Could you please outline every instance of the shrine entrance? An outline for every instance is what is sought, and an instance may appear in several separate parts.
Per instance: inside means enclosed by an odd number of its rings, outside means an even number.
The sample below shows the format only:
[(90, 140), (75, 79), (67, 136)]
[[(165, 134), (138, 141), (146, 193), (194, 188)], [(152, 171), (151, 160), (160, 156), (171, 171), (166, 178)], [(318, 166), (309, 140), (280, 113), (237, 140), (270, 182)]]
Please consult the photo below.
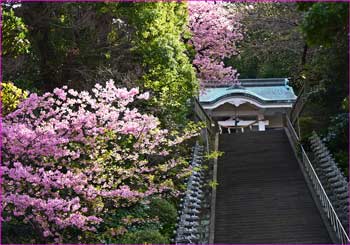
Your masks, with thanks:
[(241, 79), (241, 86), (229, 87), (207, 88), (200, 97), (200, 102), (205, 110), (220, 126), (220, 133), (226, 133), (252, 131), (264, 131), (279, 128), (283, 128), (283, 115), (287, 113), (291, 109), (296, 97), (292, 88), (288, 84), (288, 79)]

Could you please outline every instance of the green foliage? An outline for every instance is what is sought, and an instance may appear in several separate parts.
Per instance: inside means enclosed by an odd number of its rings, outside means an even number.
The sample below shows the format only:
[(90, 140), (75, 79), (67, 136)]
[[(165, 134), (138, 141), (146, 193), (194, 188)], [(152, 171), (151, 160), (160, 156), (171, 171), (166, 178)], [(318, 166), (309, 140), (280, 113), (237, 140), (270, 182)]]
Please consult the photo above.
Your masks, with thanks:
[(127, 208), (123, 207), (116, 208), (113, 213), (111, 212), (105, 215), (103, 225), (100, 226), (98, 234), (92, 232), (90, 236), (87, 240), (92, 243), (112, 243), (114, 244), (123, 243), (123, 238), (127, 232), (134, 232), (140, 230), (150, 229), (154, 230), (158, 230), (160, 227), (159, 221), (151, 219), (154, 217), (150, 217), (148, 213), (148, 205), (135, 205)]
[(146, 243), (151, 244), (166, 244), (170, 242), (156, 230), (152, 230), (146, 229), (148, 230), (141, 230), (133, 232), (129, 232), (122, 238), (121, 243), (128, 244), (142, 244)]
[(348, 167), (349, 157), (348, 153), (349, 137), (348, 139), (349, 131), (349, 113), (341, 113), (331, 118), (330, 126), (328, 127), (326, 136), (324, 139), (327, 145), (333, 154), (336, 161), (343, 170), (343, 171), (348, 176)]
[(177, 211), (174, 205), (168, 201), (164, 199), (156, 198), (151, 201), (150, 206), (148, 213), (151, 217), (158, 217), (162, 227), (160, 231), (164, 236), (169, 237), (171, 236), (173, 231), (175, 227), (176, 219), (177, 215)]
[(349, 154), (348, 150), (338, 150), (335, 154), (334, 156), (336, 161), (338, 165), (342, 170), (345, 176), (349, 177)]
[(90, 89), (98, 79), (101, 83), (112, 79), (130, 88), (135, 86), (134, 78), (138, 78), (142, 72), (138, 57), (130, 55), (132, 28), (122, 23), (118, 9), (120, 3), (53, 3), (42, 2), (38, 3), (22, 3), (20, 7), (14, 10), (16, 15), (21, 16), (29, 31), (27, 37), (31, 44), (31, 52), (25, 58), (27, 63), (21, 67), (14, 67), (10, 59), (5, 64), (8, 70), (5, 75), (13, 80), (32, 80), (40, 90), (49, 91), (56, 87), (67, 85), (79, 90)]
[(319, 113), (324, 119), (335, 115), (342, 111), (342, 106), (344, 98), (347, 96), (349, 87), (348, 80), (348, 49), (347, 38), (340, 38), (337, 42), (333, 42), (331, 46), (318, 48), (314, 51), (314, 55), (309, 60), (305, 67), (305, 74), (306, 80), (309, 86), (316, 85), (320, 85), (325, 89), (318, 93), (314, 94), (312, 98), (313, 103), (319, 105), (319, 108), (314, 108), (314, 113)]
[(213, 151), (209, 154), (206, 154), (205, 157), (207, 160), (216, 159), (219, 157), (221, 157), (224, 153), (225, 152), (217, 151)]
[(311, 136), (312, 132), (313, 131), (315, 127), (314, 123), (314, 119), (310, 116), (299, 117), (299, 125), (301, 130), (301, 134), (302, 138), (306, 138), (307, 139)]
[(311, 47), (312, 54), (305, 65), (303, 73), (308, 86), (317, 85), (321, 85), (324, 89), (312, 95), (304, 111), (304, 116), (311, 117), (309, 126), (302, 126), (303, 134), (308, 135), (312, 132), (311, 124), (320, 135), (326, 135), (325, 139), (330, 150), (339, 164), (342, 168), (345, 174), (348, 174), (348, 155), (343, 153), (348, 151), (348, 104), (347, 99), (349, 86), (348, 79), (349, 75), (348, 66), (348, 33), (349, 3), (330, 3), (318, 2), (316, 3), (298, 3), (298, 9), (304, 12), (304, 18), (301, 23), (301, 29), (307, 42)]
[[(35, 234), (35, 232), (33, 228), (34, 227), (29, 224), (23, 224), (22, 220), (20, 221), (15, 220), (11, 223), (7, 222), (3, 222), (2, 225), (2, 234), (6, 234), (2, 239), (2, 244), (16, 244), (14, 243), (32, 244), (37, 242), (41, 239), (39, 237), (35, 238), (34, 239), (33, 234)], [(44, 244), (44, 241), (39, 242)]]
[(16, 86), (9, 82), (5, 82), (1, 83), (1, 92), (2, 112), (3, 116), (4, 116), (15, 110), (21, 101), (27, 97), (28, 93), (19, 88), (16, 87)]
[[(23, 88), (27, 88), (26, 83), (31, 83), (42, 92), (49, 91), (56, 87), (67, 85), (78, 90), (89, 90), (97, 80), (101, 83), (113, 78), (120, 87), (139, 87), (143, 90), (151, 91), (151, 110), (169, 127), (176, 127), (178, 123), (185, 126), (191, 105), (189, 99), (198, 93), (198, 85), (190, 58), (190, 47), (184, 43), (184, 39), (190, 39), (190, 33), (187, 28), (188, 20), (186, 3), (181, 2), (125, 3), (51, 3), (41, 2), (39, 3), (22, 3), (21, 7), (14, 9), (14, 14), (21, 17), (29, 31), (25, 34), (31, 45), (30, 53), (24, 56), (20, 63), (14, 63), (12, 53), (4, 62), (4, 78), (13, 81), (24, 81)], [(5, 35), (10, 35), (10, 31), (6, 31)]]
[(302, 30), (308, 43), (311, 45), (324, 45), (328, 46), (337, 41), (340, 37), (345, 38), (347, 37), (348, 24), (349, 12), (349, 3), (324, 3), (320, 2), (309, 5), (300, 5), (299, 9), (305, 11), (306, 11), (305, 16), (302, 23)]
[(216, 189), (219, 184), (217, 181), (210, 180), (208, 185), (213, 189)]
[(150, 89), (154, 92), (153, 102), (157, 107), (164, 122), (169, 122), (174, 121), (182, 123), (186, 117), (189, 109), (188, 100), (196, 94), (198, 85), (195, 77), (195, 73), (187, 54), (186, 45), (182, 42), (181, 37), (188, 34), (186, 29), (187, 23), (187, 9), (185, 3), (167, 2), (156, 2), (158, 3), (136, 4), (126, 9), (130, 24), (136, 28), (135, 37), (133, 40), (135, 55), (142, 57), (143, 65), (146, 71), (141, 81), (145, 88)]
[(20, 80), (14, 80), (12, 81), (15, 86), (22, 89), (23, 90), (25, 90), (31, 93), (34, 93), (41, 94), (41, 89), (37, 87), (37, 84), (31, 80), (24, 80), (18, 79)]
[(26, 26), (23, 22), (22, 18), (16, 16), (13, 9), (8, 9), (2, 8), (3, 23), (2, 28), (2, 55), (5, 56), (9, 55), (15, 57), (19, 55), (29, 53), (30, 44), (27, 38), (28, 30)]
[[(226, 60), (225, 63), (236, 68), (240, 74), (240, 78), (260, 78), (283, 77), (290, 77), (297, 73), (300, 68), (301, 55), (303, 51), (303, 39), (297, 24), (301, 19), (302, 14), (296, 11), (295, 3), (282, 3), (274, 2), (272, 3), (263, 2), (259, 3), (241, 3), (237, 4), (242, 8), (238, 11), (242, 14), (242, 23), (245, 28), (245, 37), (239, 45), (239, 56)], [(253, 9), (246, 10), (248, 6), (253, 6)]]
[(344, 111), (349, 112), (349, 96), (347, 96), (347, 97), (343, 99), (342, 104), (342, 106), (341, 106)]

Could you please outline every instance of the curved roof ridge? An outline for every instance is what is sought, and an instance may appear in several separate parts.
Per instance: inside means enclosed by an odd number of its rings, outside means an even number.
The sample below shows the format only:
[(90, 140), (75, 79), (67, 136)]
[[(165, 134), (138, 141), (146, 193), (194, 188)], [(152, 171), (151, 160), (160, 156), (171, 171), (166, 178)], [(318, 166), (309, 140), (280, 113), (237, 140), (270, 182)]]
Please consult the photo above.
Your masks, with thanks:
[[(238, 79), (238, 81), (240, 84), (239, 86), (247, 87), (256, 86), (283, 86), (288, 84), (289, 82), (288, 78), (248, 78), (246, 79)], [(225, 87), (229, 88), (233, 88), (237, 87), (237, 85), (232, 85), (222, 84), (220, 85), (214, 86), (209, 86), (207, 87), (214, 88)]]
[(240, 94), (240, 95), (244, 94), (256, 97), (265, 102), (266, 103), (273, 103), (278, 102), (293, 103), (297, 97), (294, 92), (293, 88), (288, 85), (288, 78), (272, 78), (270, 79), (249, 79), (241, 80), (241, 85), (231, 86), (226, 86), (214, 87), (206, 88), (200, 96), (199, 99), (200, 102), (205, 104), (212, 103), (228, 96), (232, 96)]

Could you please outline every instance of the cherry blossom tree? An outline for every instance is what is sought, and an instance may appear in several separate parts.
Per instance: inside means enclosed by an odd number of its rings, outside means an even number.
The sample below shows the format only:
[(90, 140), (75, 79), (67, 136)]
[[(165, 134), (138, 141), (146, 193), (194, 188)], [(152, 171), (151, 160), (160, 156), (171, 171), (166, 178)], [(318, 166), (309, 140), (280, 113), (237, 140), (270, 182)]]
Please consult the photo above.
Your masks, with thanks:
[(225, 6), (223, 2), (215, 2), (193, 1), (188, 3), (190, 19), (190, 29), (192, 33), (192, 37), (189, 42), (194, 48), (196, 52), (193, 62), (194, 67), (197, 69), (197, 76), (200, 81), (202, 88), (209, 86), (215, 86), (224, 84), (233, 85), (238, 83), (237, 77), (239, 75), (235, 69), (229, 66), (225, 67), (223, 60), (225, 58), (229, 58), (234, 55), (238, 55), (237, 46), (237, 42), (243, 39), (242, 27), (239, 21), (239, 15), (235, 12)]
[(108, 81), (105, 87), (97, 84), (90, 94), (85, 91), (79, 92), (65, 87), (56, 89), (51, 93), (46, 93), (42, 96), (32, 94), (20, 104), (17, 110), (7, 115), (3, 120), (2, 176), (3, 180), (2, 191), (2, 217), (4, 222), (23, 222), (31, 224), (41, 237), (41, 241), (52, 242), (64, 242), (64, 229), (74, 229), (73, 233), (83, 237), (84, 232), (94, 232), (109, 210), (134, 204), (150, 196), (165, 192), (177, 195), (174, 182), (187, 171), (181, 157), (174, 158), (174, 146), (195, 135), (196, 131), (194, 127), (180, 135), (161, 128), (159, 120), (151, 115), (142, 113), (132, 104), (149, 98), (149, 93), (139, 94), (138, 89), (116, 88), (113, 81)]

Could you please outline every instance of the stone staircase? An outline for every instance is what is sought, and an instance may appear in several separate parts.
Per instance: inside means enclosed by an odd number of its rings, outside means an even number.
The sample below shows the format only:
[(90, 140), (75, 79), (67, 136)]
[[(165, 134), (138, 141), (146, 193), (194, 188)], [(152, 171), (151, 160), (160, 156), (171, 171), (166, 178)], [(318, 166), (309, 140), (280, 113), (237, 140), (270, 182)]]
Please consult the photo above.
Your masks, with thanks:
[(218, 159), (218, 184), (216, 196), (214, 243), (295, 243), (303, 244), (314, 243), (323, 244), (332, 242), (319, 212), (310, 193), (284, 130), (279, 130), (220, 135), (219, 150), (224, 152), (223, 156)]

